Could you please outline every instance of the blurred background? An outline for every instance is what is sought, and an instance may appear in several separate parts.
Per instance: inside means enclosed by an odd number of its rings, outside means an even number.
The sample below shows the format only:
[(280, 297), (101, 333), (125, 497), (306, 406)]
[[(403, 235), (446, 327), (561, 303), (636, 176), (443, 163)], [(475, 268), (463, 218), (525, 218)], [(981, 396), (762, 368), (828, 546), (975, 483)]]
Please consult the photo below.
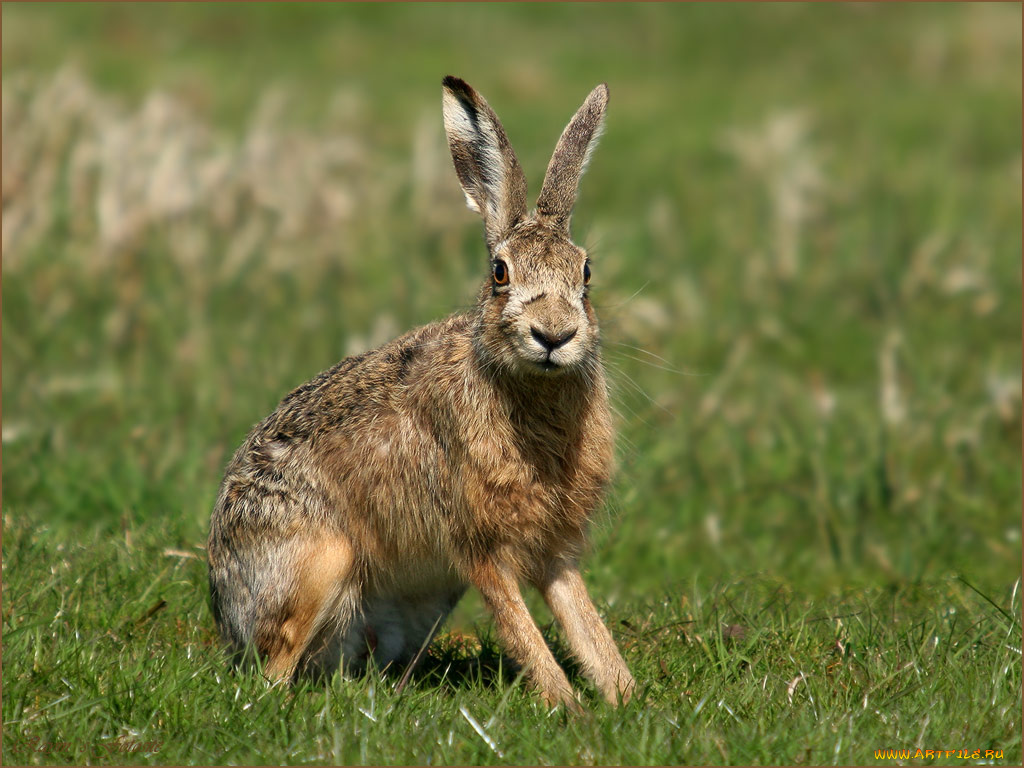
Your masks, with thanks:
[(1017, 5), (423, 5), (3, 4), (3, 416), (4, 562), (31, 540), (48, 553), (84, 537), (148, 537), (199, 557), (223, 466), (248, 430), (290, 390), (343, 357), (386, 341), (405, 330), (469, 307), (487, 268), (480, 221), (465, 208), (443, 139), (440, 78), (455, 73), (481, 90), (502, 119), (535, 193), (559, 131), (594, 84), (609, 82), (611, 101), (606, 133), (582, 185), (573, 232), (593, 252), (594, 286), (620, 429), (618, 480), (596, 533), (589, 578), (605, 601), (657, 595), (674, 585), (760, 574), (812, 593), (847, 585), (933, 582), (957, 574), (1005, 596), (1021, 571), (1021, 8)]

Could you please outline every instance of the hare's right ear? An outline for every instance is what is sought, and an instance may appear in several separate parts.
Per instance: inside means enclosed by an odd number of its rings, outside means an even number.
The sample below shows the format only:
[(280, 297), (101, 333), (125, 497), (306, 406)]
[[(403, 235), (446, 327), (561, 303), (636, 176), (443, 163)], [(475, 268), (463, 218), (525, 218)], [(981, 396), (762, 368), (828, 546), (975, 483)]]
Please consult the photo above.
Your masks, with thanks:
[(526, 180), (500, 121), (484, 99), (464, 81), (448, 75), (443, 81), (443, 112), (445, 129), (456, 172), (470, 208), (479, 212), (484, 219), (486, 240), (489, 247), (493, 249), (526, 214)]

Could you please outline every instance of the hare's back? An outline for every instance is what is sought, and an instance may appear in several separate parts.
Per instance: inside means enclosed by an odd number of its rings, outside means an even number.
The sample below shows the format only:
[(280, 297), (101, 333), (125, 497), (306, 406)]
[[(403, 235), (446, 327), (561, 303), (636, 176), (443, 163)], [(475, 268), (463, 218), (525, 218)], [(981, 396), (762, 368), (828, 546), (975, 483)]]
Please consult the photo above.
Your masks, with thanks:
[(458, 315), (414, 330), (379, 348), (345, 359), (288, 394), (273, 413), (256, 425), (229, 464), (212, 521), (212, 527), (277, 529), (284, 533), (315, 518), (336, 516), (339, 503), (354, 504), (385, 496), (415, 493), (416, 489), (403, 486), (434, 459), (428, 424), (432, 416), (423, 412), (437, 406), (437, 390), (443, 390), (446, 373), (459, 367), (469, 349), (468, 331), (472, 318)]
[(347, 358), (287, 395), (272, 414), (253, 431), (265, 440), (301, 441), (346, 427), (358, 427), (359, 422), (372, 422), (387, 412), (403, 409), (410, 389), (437, 373), (438, 369), (458, 364), (469, 350), (468, 330), (472, 318), (464, 315), (457, 315), (445, 320), (415, 329), (387, 344), (363, 354)]

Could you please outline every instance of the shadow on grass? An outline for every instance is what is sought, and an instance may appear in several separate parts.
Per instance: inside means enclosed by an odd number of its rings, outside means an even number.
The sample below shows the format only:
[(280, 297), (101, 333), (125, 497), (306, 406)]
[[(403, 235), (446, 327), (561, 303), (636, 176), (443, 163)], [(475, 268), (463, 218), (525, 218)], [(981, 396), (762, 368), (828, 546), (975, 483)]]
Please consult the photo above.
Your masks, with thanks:
[[(364, 682), (375, 676), (398, 695), (404, 689), (428, 690), (432, 688), (463, 690), (476, 687), (499, 688), (515, 685), (521, 682), (522, 669), (518, 663), (502, 652), (496, 641), (486, 635), (481, 638), (459, 633), (449, 633), (437, 637), (416, 663), (390, 665), (382, 669), (371, 666), (358, 672), (344, 674), (341, 681)], [(586, 690), (587, 682), (579, 666), (560, 642), (546, 638), (556, 662), (563, 668), (574, 688)], [(334, 672), (305, 674), (294, 681), (297, 687), (310, 686), (314, 688), (338, 683), (339, 671)]]

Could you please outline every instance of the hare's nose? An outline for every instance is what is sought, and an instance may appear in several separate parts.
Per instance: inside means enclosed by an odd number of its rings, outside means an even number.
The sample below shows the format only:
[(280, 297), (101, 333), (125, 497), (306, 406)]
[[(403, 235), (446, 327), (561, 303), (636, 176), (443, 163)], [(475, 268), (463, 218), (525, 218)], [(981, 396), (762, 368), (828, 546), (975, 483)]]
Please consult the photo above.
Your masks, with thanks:
[(531, 327), (531, 336), (546, 349), (549, 353), (570, 341), (577, 334), (577, 329), (557, 335), (552, 335), (544, 332), (535, 327)]

